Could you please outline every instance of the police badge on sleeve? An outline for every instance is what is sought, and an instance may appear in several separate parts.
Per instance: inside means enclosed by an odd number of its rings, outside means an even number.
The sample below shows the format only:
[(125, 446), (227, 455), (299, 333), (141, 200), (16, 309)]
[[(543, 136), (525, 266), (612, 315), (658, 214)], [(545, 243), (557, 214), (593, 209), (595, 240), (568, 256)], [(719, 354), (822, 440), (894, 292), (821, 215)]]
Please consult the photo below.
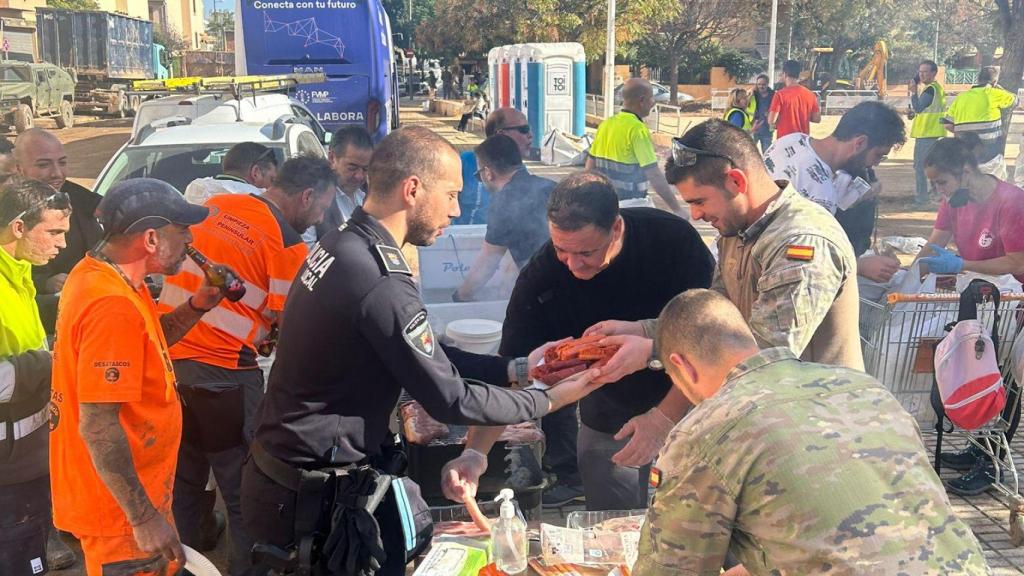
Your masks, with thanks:
[(403, 331), (403, 335), (408, 344), (419, 353), (432, 359), (435, 346), (434, 335), (431, 327), (428, 321), (426, 310), (420, 310), (410, 321), (405, 327)]

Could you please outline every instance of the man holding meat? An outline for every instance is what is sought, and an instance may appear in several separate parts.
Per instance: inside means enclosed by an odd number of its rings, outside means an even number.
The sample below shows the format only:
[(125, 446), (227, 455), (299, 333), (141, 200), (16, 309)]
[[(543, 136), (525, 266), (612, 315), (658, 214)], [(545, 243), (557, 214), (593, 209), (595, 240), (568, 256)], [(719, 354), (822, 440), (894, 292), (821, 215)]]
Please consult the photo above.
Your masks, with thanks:
[[(547, 213), (551, 238), (522, 269), (508, 305), (500, 350), (504, 356), (521, 356), (547, 341), (581, 336), (588, 327), (605, 318), (636, 320), (655, 316), (674, 295), (692, 288), (709, 287), (715, 262), (697, 232), (688, 222), (666, 212), (649, 208), (619, 209), (614, 186), (603, 176), (589, 171), (567, 177), (551, 193)], [(579, 403), (581, 426), (575, 439), (575, 410), (569, 407), (543, 419), (549, 448), (556, 443), (574, 443), (588, 510), (645, 508), (649, 465), (674, 425), (690, 406), (656, 365), (601, 387)], [(471, 429), (465, 453), (445, 467), (442, 480), (447, 496), (457, 499), (468, 486), (472, 491), (486, 464), (482, 455), (489, 450), (500, 429)]]

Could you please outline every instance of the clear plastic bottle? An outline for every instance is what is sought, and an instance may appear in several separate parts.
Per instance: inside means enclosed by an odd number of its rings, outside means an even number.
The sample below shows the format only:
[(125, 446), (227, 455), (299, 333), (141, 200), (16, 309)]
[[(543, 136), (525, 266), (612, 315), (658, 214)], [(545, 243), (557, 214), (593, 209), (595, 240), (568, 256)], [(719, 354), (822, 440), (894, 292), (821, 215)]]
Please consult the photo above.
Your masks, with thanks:
[(491, 531), (493, 560), (497, 568), (508, 574), (513, 575), (524, 572), (527, 568), (529, 543), (524, 520), (517, 515), (514, 502), (514, 492), (508, 488), (502, 490), (494, 501), (501, 501), (499, 519), (492, 526)]

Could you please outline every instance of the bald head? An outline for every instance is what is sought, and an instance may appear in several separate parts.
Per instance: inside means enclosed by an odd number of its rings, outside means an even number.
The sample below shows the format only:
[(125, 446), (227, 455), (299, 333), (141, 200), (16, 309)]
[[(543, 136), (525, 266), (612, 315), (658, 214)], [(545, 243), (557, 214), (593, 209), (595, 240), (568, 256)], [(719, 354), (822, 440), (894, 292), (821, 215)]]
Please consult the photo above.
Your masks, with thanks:
[(652, 86), (647, 80), (640, 78), (630, 78), (623, 85), (621, 92), (623, 103), (623, 108), (638, 115), (642, 118), (649, 114), (650, 110), (654, 103), (653, 92)]
[(529, 156), (532, 138), (527, 117), (520, 111), (510, 107), (504, 107), (494, 110), (487, 118), (485, 124), (485, 133), (488, 138), (495, 135), (504, 135), (509, 137), (519, 146), (521, 156)]
[(15, 142), (14, 155), (18, 173), (28, 178), (39, 180), (48, 184), (57, 191), (63, 186), (66, 179), (67, 165), (67, 157), (62, 144), (52, 133), (40, 128), (32, 128), (19, 135)]

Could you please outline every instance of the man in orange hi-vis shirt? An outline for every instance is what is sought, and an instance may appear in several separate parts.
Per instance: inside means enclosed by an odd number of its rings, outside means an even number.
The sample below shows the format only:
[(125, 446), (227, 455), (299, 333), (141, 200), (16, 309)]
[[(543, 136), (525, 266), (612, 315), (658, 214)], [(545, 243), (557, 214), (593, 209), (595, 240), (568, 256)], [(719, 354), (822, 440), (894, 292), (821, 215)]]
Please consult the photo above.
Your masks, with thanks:
[(105, 231), (103, 242), (72, 269), (62, 290), (54, 350), (50, 421), (50, 462), (54, 525), (75, 534), (82, 544), (88, 576), (108, 574), (156, 575), (175, 574), (184, 557), (174, 525), (171, 510), (172, 487), (181, 428), (181, 416), (167, 344), (176, 342), (222, 299), (220, 291), (206, 283), (186, 302), (160, 316), (144, 281), (147, 274), (175, 274), (180, 270), (191, 235), (189, 228), (206, 218), (209, 209), (187, 203), (175, 188), (155, 179), (130, 179), (111, 188), (96, 210)]
[[(205, 204), (211, 211), (209, 218), (193, 229), (193, 246), (214, 262), (227, 264), (246, 285), (246, 293), (238, 302), (223, 300), (170, 350), (181, 396), (183, 431), (174, 486), (173, 512), (182, 543), (195, 548), (200, 545), (200, 525), (206, 509), (205, 489), (211, 467), (227, 509), (231, 545), (229, 549), (229, 573), (233, 576), (245, 574), (251, 568), (250, 551), (254, 543), (242, 525), (240, 501), (241, 471), (253, 432), (255, 411), (263, 392), (263, 374), (256, 361), (258, 343), (265, 338), (280, 314), (293, 279), (308, 252), (300, 234), (320, 221), (334, 198), (335, 177), (328, 161), (319, 158), (301, 157), (288, 160), (280, 168), (273, 183), (263, 195), (229, 194), (210, 197)], [(160, 299), (161, 312), (186, 302), (203, 283), (203, 270), (188, 260), (179, 274), (167, 278)]]

